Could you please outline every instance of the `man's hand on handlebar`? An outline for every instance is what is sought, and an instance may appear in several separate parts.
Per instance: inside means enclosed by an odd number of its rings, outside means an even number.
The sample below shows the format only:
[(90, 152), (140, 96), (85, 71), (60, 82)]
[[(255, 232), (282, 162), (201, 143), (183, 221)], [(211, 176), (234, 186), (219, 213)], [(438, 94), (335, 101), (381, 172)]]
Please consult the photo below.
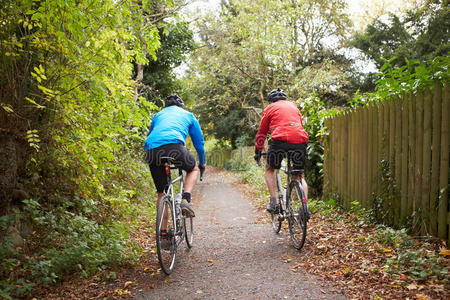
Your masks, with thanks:
[(258, 165), (260, 165), (261, 155), (262, 157), (262, 151), (255, 148), (255, 153), (254, 158)]

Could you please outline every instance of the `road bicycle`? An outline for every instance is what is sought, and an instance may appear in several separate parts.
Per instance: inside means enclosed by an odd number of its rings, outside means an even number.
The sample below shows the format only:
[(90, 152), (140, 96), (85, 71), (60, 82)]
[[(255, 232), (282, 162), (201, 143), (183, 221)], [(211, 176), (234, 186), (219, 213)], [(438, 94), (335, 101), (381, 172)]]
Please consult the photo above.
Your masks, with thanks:
[[(299, 250), (302, 248), (305, 242), (307, 233), (307, 225), (310, 215), (304, 190), (300, 182), (294, 179), (294, 175), (303, 175), (303, 170), (297, 170), (293, 168), (291, 159), (292, 153), (288, 152), (287, 155), (287, 163), (286, 168), (282, 169), (287, 175), (285, 187), (282, 186), (281, 177), (278, 169), (275, 170), (277, 187), (278, 203), (279, 207), (278, 212), (271, 212), (271, 218), (273, 230), (278, 234), (280, 231), (283, 221), (287, 219), (289, 229), (290, 237), (294, 247)], [(265, 151), (261, 156), (268, 156)]]
[[(156, 244), (158, 259), (164, 273), (168, 275), (171, 274), (174, 268), (177, 250), (184, 239), (189, 249), (192, 247), (194, 235), (193, 218), (190, 216), (185, 216), (181, 211), (181, 200), (184, 189), (184, 177), (182, 169), (176, 165), (175, 159), (169, 157), (160, 157), (160, 165), (164, 166), (168, 184), (164, 191), (164, 194), (159, 203), (156, 218)], [(176, 168), (179, 176), (172, 180), (170, 172)], [(179, 182), (179, 188), (177, 194), (175, 186)], [(202, 180), (202, 173), (199, 179)], [(166, 223), (163, 216), (166, 216)]]

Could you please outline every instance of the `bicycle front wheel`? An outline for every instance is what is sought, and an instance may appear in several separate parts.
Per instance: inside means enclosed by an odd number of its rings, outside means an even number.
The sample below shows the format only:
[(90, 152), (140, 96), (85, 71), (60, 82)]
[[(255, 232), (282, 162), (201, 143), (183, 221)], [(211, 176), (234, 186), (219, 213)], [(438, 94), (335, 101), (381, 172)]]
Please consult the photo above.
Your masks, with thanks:
[(158, 259), (163, 271), (168, 275), (172, 273), (175, 263), (176, 253), (175, 224), (172, 202), (169, 196), (165, 195), (160, 201), (158, 207), (156, 221), (156, 243)]
[(290, 188), (289, 194), (290, 196), (287, 202), (288, 215), (288, 221), (291, 240), (293, 244), (294, 248), (300, 250), (303, 246), (305, 242), (307, 231), (308, 212), (307, 203), (301, 200), (305, 198), (305, 194), (301, 185), (298, 181), (295, 180), (290, 183), (289, 189)]
[(191, 217), (184, 216), (183, 218), (183, 222), (185, 233), (185, 237), (187, 245), (190, 249), (193, 245), (194, 234), (193, 223), (193, 218)]

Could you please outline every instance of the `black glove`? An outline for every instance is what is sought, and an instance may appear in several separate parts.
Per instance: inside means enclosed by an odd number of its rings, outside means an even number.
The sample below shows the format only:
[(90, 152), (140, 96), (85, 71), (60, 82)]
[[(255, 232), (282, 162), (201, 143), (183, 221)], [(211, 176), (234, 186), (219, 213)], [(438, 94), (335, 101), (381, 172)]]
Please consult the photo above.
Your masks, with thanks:
[(262, 151), (255, 148), (255, 153), (254, 158), (255, 160), (259, 165), (260, 161), (262, 155)]

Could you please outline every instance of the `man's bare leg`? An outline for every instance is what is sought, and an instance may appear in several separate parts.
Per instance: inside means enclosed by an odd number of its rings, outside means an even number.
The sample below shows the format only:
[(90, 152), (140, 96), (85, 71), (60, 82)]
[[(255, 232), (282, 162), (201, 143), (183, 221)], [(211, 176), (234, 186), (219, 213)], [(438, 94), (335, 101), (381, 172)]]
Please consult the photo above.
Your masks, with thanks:
[(266, 169), (265, 178), (266, 182), (269, 192), (271, 198), (276, 198), (276, 181), (275, 170), (267, 164), (266, 165)]
[(193, 217), (195, 216), (194, 210), (192, 208), (189, 204), (191, 200), (191, 193), (197, 181), (199, 174), (199, 169), (197, 165), (196, 165), (193, 170), (186, 175), (184, 190), (183, 196), (183, 200), (181, 206), (181, 208), (184, 214), (189, 216), (189, 215)]
[[(166, 230), (167, 228), (167, 217), (168, 219), (167, 211), (165, 211), (163, 218), (161, 222), (161, 225), (160, 230)], [(159, 206), (159, 204), (161, 200), (164, 195), (164, 193), (158, 193), (157, 204), (157, 210)]]
[(187, 174), (185, 180), (184, 192), (189, 193), (191, 193), (197, 181), (199, 174), (199, 169), (197, 165), (196, 165), (192, 171), (188, 173)]
[(295, 175), (294, 178), (301, 183), (303, 189), (305, 194), (306, 199), (308, 199), (308, 186), (306, 180), (305, 180), (303, 175)]

